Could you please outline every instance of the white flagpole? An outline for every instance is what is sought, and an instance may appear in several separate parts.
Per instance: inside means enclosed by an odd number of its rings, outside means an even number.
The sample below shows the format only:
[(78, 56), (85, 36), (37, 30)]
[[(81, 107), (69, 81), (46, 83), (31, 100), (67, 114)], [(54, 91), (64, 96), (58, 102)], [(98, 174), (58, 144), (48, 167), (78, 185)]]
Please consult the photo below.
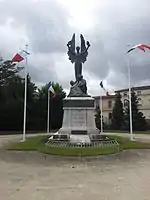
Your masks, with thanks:
[(50, 124), (50, 116), (49, 118), (50, 112), (50, 92), (48, 88), (48, 99), (47, 110), (48, 108), (47, 113), (47, 133), (49, 133), (50, 129), (49, 122)]
[(132, 116), (132, 109), (131, 94), (131, 78), (130, 65), (130, 61), (128, 57), (128, 78), (129, 92), (129, 111), (130, 125), (130, 139), (133, 140), (133, 131)]
[(103, 133), (103, 111), (102, 104), (103, 106), (102, 101), (102, 94), (100, 97), (100, 103), (101, 117), (101, 133)]
[[(27, 97), (27, 68), (28, 64), (27, 60), (28, 62), (27, 57), (26, 55), (25, 59), (25, 63), (26, 65), (24, 69), (25, 73), (25, 77), (24, 92), (24, 113), (23, 128), (23, 136), (22, 140), (25, 141), (26, 139), (26, 111)], [(27, 52), (28, 45), (26, 45), (26, 50)]]

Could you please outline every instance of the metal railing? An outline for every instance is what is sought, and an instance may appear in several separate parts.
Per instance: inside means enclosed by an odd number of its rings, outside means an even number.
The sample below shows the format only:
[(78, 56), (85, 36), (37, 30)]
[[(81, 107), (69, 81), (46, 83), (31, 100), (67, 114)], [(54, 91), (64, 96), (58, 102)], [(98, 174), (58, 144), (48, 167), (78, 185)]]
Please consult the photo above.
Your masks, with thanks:
[(44, 144), (51, 147), (59, 147), (57, 148), (62, 147), (77, 148), (103, 148), (105, 147), (114, 148), (114, 147), (117, 148), (115, 147), (119, 148), (119, 143), (115, 140), (104, 141), (100, 141), (88, 143), (71, 143), (68, 141), (61, 141), (50, 140)]

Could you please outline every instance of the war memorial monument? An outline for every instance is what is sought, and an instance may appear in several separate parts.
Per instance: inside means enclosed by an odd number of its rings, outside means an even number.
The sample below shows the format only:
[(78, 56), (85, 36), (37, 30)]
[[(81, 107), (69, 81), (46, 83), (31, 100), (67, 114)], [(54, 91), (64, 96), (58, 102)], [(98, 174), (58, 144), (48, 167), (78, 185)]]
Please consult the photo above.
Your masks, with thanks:
[(68, 51), (67, 53), (70, 61), (74, 64), (75, 77), (75, 81), (71, 80), (70, 83), (70, 91), (67, 97), (64, 99), (63, 104), (64, 115), (63, 116), (63, 121), (61, 129), (52, 137), (49, 137), (54, 141), (68, 141), (70, 145), (71, 144), (92, 144), (93, 141), (97, 142), (101, 140), (106, 139), (106, 137), (100, 135), (99, 131), (96, 127), (95, 120), (95, 113), (94, 98), (92, 98), (89, 94), (88, 96), (86, 80), (83, 78), (82, 69), (83, 64), (87, 61), (88, 51), (90, 44), (88, 40), (85, 44), (85, 40), (82, 34), (80, 35), (81, 43), (81, 47), (77, 46), (76, 48), (75, 43), (75, 34), (73, 34), (71, 41), (69, 41), (67, 45)]

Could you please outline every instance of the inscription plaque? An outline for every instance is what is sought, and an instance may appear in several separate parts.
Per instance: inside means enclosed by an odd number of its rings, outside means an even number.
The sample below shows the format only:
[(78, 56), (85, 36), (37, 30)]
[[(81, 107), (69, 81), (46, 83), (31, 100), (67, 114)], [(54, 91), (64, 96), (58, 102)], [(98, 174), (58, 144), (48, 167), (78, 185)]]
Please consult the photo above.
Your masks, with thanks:
[(72, 113), (72, 127), (77, 127), (82, 129), (86, 129), (86, 110), (73, 110)]

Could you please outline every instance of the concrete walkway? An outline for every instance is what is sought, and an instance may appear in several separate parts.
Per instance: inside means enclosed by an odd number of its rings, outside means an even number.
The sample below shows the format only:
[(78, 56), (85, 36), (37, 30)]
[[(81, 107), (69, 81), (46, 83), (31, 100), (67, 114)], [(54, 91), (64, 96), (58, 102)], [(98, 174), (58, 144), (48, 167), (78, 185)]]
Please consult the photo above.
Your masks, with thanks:
[[(150, 175), (149, 171), (150, 167), (150, 150), (139, 150), (125, 151), (118, 154), (106, 156), (101, 156), (90, 160), (86, 159), (82, 162), (78, 159), (67, 160), (63, 159), (59, 161), (58, 157), (50, 156), (44, 157), (43, 154), (38, 154), (35, 152), (27, 152), (23, 153), (19, 152), (6, 152), (0, 149), (0, 199), (5, 200), (51, 200), (49, 199), (58, 200), (96, 200), (150, 200)], [(11, 136), (0, 136), (0, 147), (13, 140), (21, 140), (21, 135)], [(150, 137), (146, 135), (137, 135), (138, 139), (150, 140)], [(114, 135), (113, 133), (107, 133), (107, 135)], [(27, 136), (29, 137), (33, 136), (32, 134)], [(129, 137), (126, 133), (124, 136)]]

